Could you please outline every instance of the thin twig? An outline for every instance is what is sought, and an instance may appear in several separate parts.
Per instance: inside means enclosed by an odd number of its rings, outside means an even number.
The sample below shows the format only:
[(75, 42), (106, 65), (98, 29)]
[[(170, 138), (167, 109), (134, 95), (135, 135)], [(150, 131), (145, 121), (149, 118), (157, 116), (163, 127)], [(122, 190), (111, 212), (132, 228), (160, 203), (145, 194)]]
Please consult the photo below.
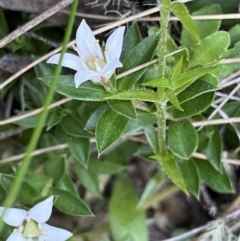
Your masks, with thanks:
[[(232, 19), (238, 19), (240, 18), (240, 14), (217, 14), (215, 15), (197, 15), (191, 16), (192, 20), (213, 20)], [(81, 12), (77, 12), (76, 15), (83, 18), (98, 19), (109, 21), (117, 21), (123, 18), (120, 17), (112, 16), (106, 16), (95, 14), (89, 14)], [(160, 18), (161, 17), (146, 17), (144, 18), (139, 18), (138, 21), (155, 21), (159, 22)], [(171, 21), (179, 21), (179, 18), (172, 16), (168, 19)], [(67, 10), (61, 10), (61, 12), (65, 14), (69, 14), (70, 12)]]
[(39, 15), (35, 18), (26, 23), (26, 24), (15, 30), (11, 33), (0, 40), (0, 48), (4, 47), (4, 46), (10, 42), (23, 34), (34, 27), (48, 18), (53, 15), (60, 10), (64, 8), (73, 2), (73, 0), (62, 0), (62, 1), (58, 3), (51, 8), (45, 11), (41, 14)]
[(221, 119), (207, 120), (196, 122), (192, 122), (193, 126), (197, 127), (202, 126), (217, 125), (223, 124), (238, 123), (240, 122), (240, 117), (234, 117), (226, 119)]

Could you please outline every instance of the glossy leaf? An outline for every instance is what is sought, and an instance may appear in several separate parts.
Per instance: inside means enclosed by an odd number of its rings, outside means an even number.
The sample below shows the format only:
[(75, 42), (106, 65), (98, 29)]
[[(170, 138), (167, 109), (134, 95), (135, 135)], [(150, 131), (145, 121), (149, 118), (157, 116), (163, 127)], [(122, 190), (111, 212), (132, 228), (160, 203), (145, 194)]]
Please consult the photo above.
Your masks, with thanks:
[(106, 105), (103, 105), (96, 109), (90, 117), (87, 122), (84, 129), (85, 129), (90, 132), (91, 130), (91, 132), (95, 132), (95, 128), (98, 121), (103, 114), (110, 108), (108, 104), (104, 104)]
[(157, 174), (157, 175), (150, 179), (147, 184), (146, 188), (145, 188), (140, 200), (138, 204), (138, 207), (142, 207), (144, 204), (146, 202), (159, 190), (162, 185), (164, 181), (163, 175), (159, 174)]
[(5, 37), (8, 33), (9, 31), (6, 19), (5, 18), (4, 14), (2, 10), (0, 10), (0, 23), (1, 21), (0, 30), (0, 38), (1, 38)]
[[(121, 73), (133, 68), (141, 64), (143, 64), (149, 61), (153, 58), (158, 42), (158, 34), (154, 34), (144, 39), (137, 45), (135, 47), (129, 56), (123, 64), (123, 66), (120, 70), (119, 72)], [(146, 68), (137, 71), (122, 78), (118, 80), (118, 87), (120, 90), (124, 90), (133, 89), (136, 85), (137, 82), (142, 76), (146, 70)]]
[(129, 240), (134, 241), (147, 241), (148, 239), (144, 210), (136, 209), (138, 202), (138, 197), (126, 176), (121, 176), (116, 182), (114, 188), (111, 198), (109, 207), (109, 211), (110, 225), (114, 240), (117, 241)]
[(218, 131), (218, 130), (214, 129), (210, 134), (210, 135), (207, 148), (204, 151), (204, 152), (208, 158), (208, 159), (211, 164), (217, 171), (221, 172), (222, 167), (221, 162), (222, 150), (222, 146), (221, 137)]
[(169, 111), (172, 114), (173, 118), (177, 119), (184, 118), (199, 114), (200, 113), (207, 109), (211, 104), (215, 95), (215, 93), (211, 92), (209, 93), (205, 93), (181, 104), (181, 105), (184, 110), (183, 112), (181, 111), (179, 111), (174, 108), (170, 108)]
[(108, 100), (108, 103), (113, 110), (120, 115), (122, 115), (128, 118), (132, 119), (136, 119), (136, 111), (133, 105), (132, 101), (126, 100)]
[(57, 200), (55, 201), (54, 206), (56, 206), (56, 208), (65, 213), (74, 216), (93, 216), (92, 212), (82, 199), (81, 199), (76, 195), (75, 195), (70, 192), (56, 188), (51, 188), (50, 190), (50, 194), (57, 196), (58, 196)]
[(171, 87), (169, 79), (165, 78), (160, 78), (162, 79), (156, 78), (158, 79), (153, 79), (146, 82), (141, 85), (143, 85), (153, 87), (167, 88), (172, 89), (172, 87)]
[(156, 92), (150, 91), (152, 90), (142, 89), (138, 89), (134, 90), (131, 90), (127, 91), (119, 92), (108, 97), (105, 99), (109, 99), (126, 100), (138, 100), (145, 101), (154, 102), (158, 101)]
[(90, 154), (90, 143), (89, 139), (85, 138), (79, 138), (69, 137), (68, 141), (69, 147), (70, 152), (72, 153), (76, 160), (78, 162), (86, 168), (88, 167), (88, 165)]
[(83, 125), (78, 118), (72, 115), (68, 115), (63, 118), (61, 122), (61, 126), (66, 134), (71, 136), (74, 137), (90, 137), (90, 134), (84, 130), (83, 129)]
[(202, 95), (203, 94), (216, 91), (217, 89), (217, 87), (206, 82), (207, 81), (201, 80), (197, 80), (185, 89), (185, 90), (178, 94), (178, 99), (181, 104), (197, 97)]
[(215, 69), (216, 69), (217, 66), (215, 65), (211, 65), (209, 66), (205, 66), (190, 70), (177, 77), (177, 78), (172, 80), (172, 85), (174, 89), (179, 89), (175, 92), (179, 93), (182, 91), (192, 83), (201, 77), (209, 73)]
[(136, 45), (140, 43), (142, 39), (141, 36), (137, 23), (133, 23), (135, 24), (132, 24), (124, 36), (122, 52), (121, 54), (120, 61), (123, 63), (129, 56), (135, 47)]
[(228, 47), (230, 43), (230, 38), (228, 33), (223, 31), (219, 31), (219, 32), (214, 33), (209, 36), (201, 41), (200, 43), (193, 48), (193, 54), (190, 62), (191, 66), (200, 65), (205, 65), (205, 64), (219, 60), (224, 53), (226, 52)]
[(158, 153), (158, 138), (157, 133), (153, 126), (150, 125), (150, 126), (144, 128), (144, 132), (148, 142), (150, 145), (154, 153)]
[(181, 162), (180, 167), (181, 172), (183, 176), (188, 190), (198, 199), (199, 199), (200, 183), (200, 178), (197, 170), (194, 164), (191, 160), (185, 160)]
[[(221, 24), (221, 20), (217, 20), (210, 20), (204, 21), (198, 20), (194, 21), (194, 24), (198, 32), (201, 39), (203, 39), (219, 30)], [(191, 14), (192, 16), (197, 15), (208, 15), (221, 14), (222, 12), (220, 6), (216, 4), (212, 4), (214, 5), (209, 5), (196, 11), (195, 11)], [(192, 48), (196, 43), (197, 45), (197, 40), (184, 28), (183, 28), (180, 41), (182, 45), (187, 47), (188, 48)]]
[(200, 175), (201, 179), (205, 180), (204, 181), (210, 188), (219, 193), (233, 193), (233, 187), (229, 176), (224, 168), (223, 169), (222, 173), (219, 172), (215, 169), (212, 166), (208, 161), (204, 160), (202, 160), (194, 159), (194, 164), (195, 164)]
[(70, 192), (75, 195), (78, 195), (78, 191), (71, 177), (69, 177), (69, 175), (65, 173), (61, 179), (55, 182), (55, 186), (56, 188)]
[(187, 194), (188, 194), (187, 187), (179, 167), (175, 160), (173, 158), (171, 154), (169, 154), (164, 156), (156, 155), (150, 156), (150, 158), (154, 159), (160, 162), (162, 165), (167, 175), (175, 185), (176, 185), (183, 191)]
[(56, 157), (54, 158), (49, 160), (45, 163), (44, 167), (44, 171), (48, 176), (53, 178), (54, 180), (58, 180), (62, 178), (65, 172), (65, 158), (61, 157)]
[(124, 132), (125, 136), (127, 134), (131, 134), (136, 132), (155, 123), (156, 123), (156, 114), (154, 113), (149, 113), (144, 111), (138, 110), (137, 113), (137, 120), (130, 120), (128, 123)]
[[(110, 175), (118, 173), (126, 169), (126, 166), (121, 165), (113, 162), (109, 162), (97, 160), (91, 160), (89, 164), (89, 169), (93, 171), (98, 174), (106, 174)], [(121, 158), (123, 157), (122, 155)]]
[[(37, 199), (41, 197), (41, 193), (30, 184), (28, 182), (24, 181), (23, 182), (21, 188), (25, 192), (21, 192), (21, 191), (18, 193), (17, 200), (25, 204), (28, 204), (33, 205)], [(11, 188), (12, 185), (15, 177), (11, 175), (4, 174), (0, 174), (0, 182), (2, 186), (5, 190), (8, 193)]]
[(170, 127), (168, 133), (168, 145), (172, 153), (177, 156), (184, 159), (189, 159), (189, 158), (196, 149), (198, 144), (197, 133), (195, 129), (192, 125), (191, 123), (186, 120), (185, 121), (177, 122), (173, 123)]
[[(71, 98), (79, 100), (92, 101), (103, 101), (105, 97), (109, 95), (101, 85), (94, 84), (90, 81), (85, 82), (82, 84), (77, 88), (75, 86), (74, 81), (74, 77), (72, 76), (67, 76), (61, 75), (63, 76), (59, 76), (58, 82), (55, 91), (58, 93)], [(52, 76), (50, 77), (46, 77), (40, 79), (43, 81), (49, 86), (51, 82), (53, 77)]]
[(97, 175), (94, 171), (90, 169), (86, 169), (82, 167), (79, 163), (75, 163), (75, 172), (79, 180), (83, 186), (95, 196), (101, 198), (101, 194), (99, 188), (99, 183)]
[(191, 16), (188, 11), (184, 4), (179, 2), (175, 2), (171, 4), (171, 10), (180, 20), (183, 25), (195, 38), (195, 39), (199, 41), (200, 39), (198, 32), (191, 17)]
[(175, 94), (172, 90), (167, 90), (166, 93), (168, 98), (171, 103), (176, 109), (180, 111), (184, 111), (181, 106), (176, 95)]
[(130, 120), (123, 116), (118, 114), (114, 111), (111, 109), (109, 109), (101, 116), (97, 124), (96, 129), (96, 142), (99, 156), (101, 154), (112, 145), (121, 137), (124, 132), (129, 121)]

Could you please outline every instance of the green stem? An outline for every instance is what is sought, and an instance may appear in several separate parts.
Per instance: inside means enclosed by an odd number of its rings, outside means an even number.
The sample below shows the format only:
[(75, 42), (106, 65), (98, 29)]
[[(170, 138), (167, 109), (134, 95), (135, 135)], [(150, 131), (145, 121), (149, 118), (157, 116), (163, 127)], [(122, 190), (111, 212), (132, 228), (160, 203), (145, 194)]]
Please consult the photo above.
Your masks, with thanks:
[[(158, 48), (158, 75), (159, 79), (165, 76), (166, 62), (165, 58), (166, 46), (168, 30), (168, 26), (170, 11), (170, 4), (171, 4), (170, 0), (159, 0), (160, 6), (161, 21), (160, 22), (160, 30)], [(165, 92), (164, 88), (158, 88), (157, 92), (159, 99), (159, 101), (160, 102), (156, 103), (157, 113), (158, 135), (158, 150), (160, 155), (164, 155), (167, 153), (166, 142), (166, 109)]]
[[(43, 110), (38, 120), (37, 126), (34, 131), (31, 139), (27, 148), (24, 158), (20, 167), (17, 172), (16, 177), (13, 182), (10, 189), (7, 197), (3, 205), (7, 208), (10, 207), (16, 198), (19, 191), (21, 191), (21, 187), (24, 177), (27, 172), (31, 159), (31, 154), (36, 147), (44, 124), (47, 117), (48, 111), (48, 107), (51, 103), (57, 81), (59, 76), (61, 72), (61, 63), (63, 59), (63, 56), (66, 51), (67, 47), (67, 43), (69, 42), (71, 34), (75, 16), (78, 4), (78, 0), (75, 0), (72, 5), (71, 12), (65, 36), (64, 37), (63, 45), (59, 63), (56, 69), (50, 88), (48, 92), (44, 103)], [(0, 224), (0, 234), (4, 225), (2, 221)], [(3, 212), (2, 216), (5, 214)]]

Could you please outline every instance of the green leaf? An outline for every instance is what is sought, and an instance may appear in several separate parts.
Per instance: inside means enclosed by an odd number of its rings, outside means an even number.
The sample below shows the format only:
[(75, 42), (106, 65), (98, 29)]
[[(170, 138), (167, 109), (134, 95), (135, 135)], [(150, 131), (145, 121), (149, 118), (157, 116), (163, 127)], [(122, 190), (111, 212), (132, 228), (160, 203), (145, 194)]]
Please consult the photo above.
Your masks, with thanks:
[(155, 127), (148, 125), (150, 126), (148, 126), (144, 128), (144, 132), (148, 142), (150, 145), (154, 153), (158, 153), (158, 138), (157, 133), (154, 128)]
[[(240, 69), (240, 63), (238, 62), (234, 63), (228, 64), (222, 64), (218, 65), (218, 66), (213, 73), (213, 74), (219, 78), (223, 78), (230, 75), (231, 74), (236, 71)], [(234, 48), (233, 49), (229, 49), (223, 56), (223, 58), (231, 58), (240, 57), (240, 41), (238, 41), (234, 46)]]
[(110, 99), (127, 100), (138, 100), (145, 101), (154, 102), (158, 101), (156, 92), (150, 91), (152, 90), (141, 89), (137, 89), (135, 90), (131, 90), (127, 91), (119, 92), (108, 97), (105, 99)]
[(78, 197), (78, 196), (73, 194), (70, 192), (56, 188), (51, 188), (50, 191), (51, 194), (59, 197), (57, 199), (54, 204), (54, 206), (56, 206), (56, 208), (63, 212), (73, 216), (93, 216), (93, 215), (91, 211), (87, 205), (85, 204), (83, 200)]
[(24, 180), (25, 181), (35, 188), (40, 191), (42, 191), (42, 190), (48, 181), (49, 179), (50, 178), (44, 175), (35, 173), (36, 172), (30, 172), (30, 171), (25, 175)]
[[(30, 205), (34, 204), (37, 199), (41, 197), (41, 193), (26, 181), (23, 181), (22, 185), (21, 186), (21, 190), (25, 190), (18, 193), (17, 200), (25, 204), (30, 204)], [(5, 190), (7, 192), (9, 192), (15, 178), (14, 176), (5, 174), (0, 174), (0, 182), (2, 186)]]
[(190, 62), (191, 66), (199, 65), (203, 65), (219, 60), (224, 53), (226, 52), (228, 47), (230, 43), (230, 38), (228, 33), (223, 31), (219, 31), (219, 32), (214, 33), (209, 36), (201, 41), (199, 44), (194, 46), (193, 50), (193, 54)]
[(183, 118), (190, 117), (194, 115), (196, 115), (202, 112), (208, 108), (211, 104), (214, 98), (215, 94), (216, 93), (211, 92), (209, 93), (205, 93), (181, 104), (181, 105), (184, 110), (184, 112), (176, 110), (175, 108), (170, 108), (169, 111), (173, 117), (174, 119), (178, 119)]
[[(201, 80), (197, 80), (189, 86), (177, 96), (179, 101), (181, 104), (199, 96), (203, 95), (202, 94), (216, 91), (218, 89), (217, 87), (210, 84), (205, 81)], [(205, 80), (205, 75), (204, 78)]]
[(172, 87), (171, 87), (169, 79), (168, 79), (164, 77), (160, 79), (159, 78), (153, 79), (150, 80), (142, 84), (143, 85), (153, 87), (167, 88), (172, 89)]
[(237, 24), (231, 28), (228, 33), (229, 33), (231, 41), (230, 46), (231, 48), (234, 47), (235, 44), (239, 41), (240, 41), (240, 35), (239, 37), (240, 28), (240, 24)]
[(129, 56), (135, 47), (136, 45), (140, 43), (142, 39), (141, 36), (137, 23), (135, 23), (131, 25), (127, 32), (124, 36), (123, 45), (122, 51), (120, 59), (120, 60), (123, 64), (125, 61)]
[(222, 150), (222, 146), (221, 137), (218, 131), (218, 130), (214, 129), (210, 134), (210, 135), (207, 148), (204, 151), (204, 152), (208, 158), (208, 159), (213, 167), (218, 171), (221, 172), (222, 167), (221, 162)]
[(181, 56), (181, 57), (174, 68), (173, 71), (171, 78), (171, 84), (172, 82), (172, 81), (176, 79), (181, 75), (182, 69), (183, 60), (183, 56)]
[(101, 198), (101, 194), (99, 188), (99, 182), (97, 176), (97, 175), (94, 170), (88, 169), (87, 170), (80, 165), (78, 164), (80, 163), (75, 163), (75, 172), (82, 185), (95, 196)]
[[(101, 85), (94, 84), (90, 81), (85, 82), (82, 84), (77, 88), (75, 87), (74, 82), (74, 77), (72, 76), (67, 76), (61, 75), (63, 76), (59, 76), (58, 82), (55, 91), (58, 93), (71, 98), (79, 100), (92, 101), (103, 101), (105, 97), (109, 95)], [(51, 76), (49, 77), (45, 77), (40, 80), (44, 81), (49, 87), (53, 77)]]
[(177, 186), (183, 191), (187, 194), (188, 194), (187, 187), (179, 167), (175, 160), (174, 159), (171, 154), (168, 154), (164, 156), (156, 155), (150, 156), (150, 158), (154, 159), (160, 162), (166, 172), (166, 173), (173, 183)]
[(109, 105), (108, 104), (104, 104), (106, 105), (103, 105), (96, 109), (90, 117), (87, 122), (85, 126), (85, 129), (90, 132), (94, 132), (95, 130), (96, 125), (101, 116), (109, 109)]
[[(129, 56), (123, 64), (123, 66), (120, 70), (119, 72), (122, 73), (135, 67), (141, 64), (143, 64), (149, 61), (153, 58), (158, 42), (158, 34), (154, 34), (144, 39), (138, 44), (137, 44)], [(146, 70), (146, 68), (143, 68), (118, 80), (118, 87), (120, 90), (124, 90), (133, 89), (135, 88), (138, 81), (142, 76)]]
[(49, 120), (47, 124), (47, 128), (46, 131), (49, 131), (53, 127), (57, 125), (61, 122), (63, 117), (64, 117), (64, 114), (58, 111), (59, 110), (55, 110), (50, 113), (49, 114)]
[(155, 123), (156, 123), (157, 119), (156, 120), (156, 115), (155, 113), (151, 113), (139, 110), (137, 110), (137, 120), (135, 120), (131, 119), (128, 124), (124, 132), (125, 135), (134, 133), (138, 131)]
[[(105, 174), (110, 175), (115, 174), (124, 170), (125, 168), (126, 170), (126, 166), (121, 165), (116, 163), (103, 161), (95, 160), (91, 160), (89, 164), (89, 169), (93, 171), (98, 174)], [(122, 156), (121, 157), (122, 159)]]
[(191, 16), (188, 11), (184, 4), (179, 2), (175, 2), (171, 4), (171, 11), (178, 17), (185, 28), (194, 36), (196, 40), (200, 41), (200, 38), (197, 30), (191, 17)]
[(217, 66), (215, 65), (211, 65), (209, 66), (205, 66), (190, 70), (177, 77), (177, 78), (172, 80), (172, 85), (174, 89), (178, 93), (182, 92), (182, 91), (192, 83), (201, 77), (209, 73), (215, 69), (216, 69)]
[(71, 152), (76, 159), (77, 163), (78, 162), (86, 168), (88, 167), (88, 165), (90, 154), (90, 143), (89, 139), (85, 138), (79, 138), (69, 137), (68, 141), (69, 147), (70, 152)]
[(198, 199), (199, 199), (200, 184), (200, 180), (199, 175), (195, 166), (192, 160), (185, 160), (180, 163), (180, 169), (183, 176), (188, 190)]
[(102, 154), (102, 153), (112, 145), (121, 137), (124, 132), (129, 121), (129, 119), (123, 116), (118, 114), (114, 111), (111, 109), (109, 109), (101, 116), (97, 124), (96, 129), (96, 143), (98, 151), (98, 155)]
[(114, 240), (117, 241), (124, 241), (128, 240), (135, 241), (147, 241), (148, 239), (144, 210), (136, 209), (138, 202), (138, 197), (132, 187), (130, 182), (125, 175), (119, 178), (116, 182), (114, 188), (111, 198), (109, 207), (109, 211), (110, 225)]
[(141, 208), (160, 188), (162, 185), (165, 179), (162, 174), (157, 174), (157, 175), (150, 179), (147, 184), (145, 189), (137, 206)]
[(65, 158), (61, 157), (56, 157), (53, 159), (51, 159), (46, 162), (44, 166), (44, 171), (48, 176), (53, 178), (54, 180), (58, 180), (62, 178), (65, 172)]
[(128, 118), (132, 119), (136, 119), (136, 111), (132, 103), (132, 101), (128, 100), (108, 100), (108, 103), (113, 110), (120, 115), (122, 115)]
[(193, 159), (195, 160), (193, 161), (200, 175), (201, 179), (205, 180), (204, 181), (210, 188), (219, 193), (233, 193), (234, 191), (230, 178), (227, 173), (224, 167), (221, 174), (220, 172), (219, 172), (215, 169), (213, 167), (208, 161), (204, 160)]
[(55, 182), (55, 187), (62, 190), (66, 190), (66, 191), (70, 192), (75, 195), (78, 195), (78, 191), (74, 183), (73, 182), (72, 178), (71, 178), (65, 173), (61, 179)]
[(63, 118), (61, 122), (61, 126), (66, 134), (71, 136), (74, 137), (84, 137), (86, 138), (90, 137), (90, 134), (84, 130), (83, 129), (83, 125), (77, 117), (72, 115), (68, 115)]
[(170, 126), (168, 134), (168, 144), (170, 149), (173, 154), (181, 158), (185, 159), (189, 159), (189, 158), (196, 149), (197, 147), (198, 142), (197, 133), (195, 129), (192, 125), (191, 123), (186, 120), (180, 122), (176, 122), (171, 125)]
[(0, 38), (1, 38), (5, 37), (8, 33), (9, 31), (8, 27), (4, 14), (2, 10), (0, 10), (0, 23), (1, 21), (0, 30)]
[(175, 94), (172, 90), (167, 90), (166, 93), (169, 100), (176, 109), (180, 111), (184, 111), (181, 106), (178, 100), (176, 95)]
[[(221, 22), (220, 18), (219, 20), (209, 20), (205, 21), (197, 20), (199, 21), (194, 21), (194, 24), (199, 34), (201, 39), (203, 39), (212, 34), (216, 32), (217, 32), (220, 27), (221, 23)], [(208, 15), (221, 14), (222, 12), (220, 6), (216, 4), (213, 4), (200, 9), (196, 11), (191, 14), (192, 16), (199, 15)], [(197, 42), (195, 38), (193, 38), (191, 34), (184, 28), (183, 28), (180, 41), (182, 45), (187, 47), (188, 48), (192, 48)]]

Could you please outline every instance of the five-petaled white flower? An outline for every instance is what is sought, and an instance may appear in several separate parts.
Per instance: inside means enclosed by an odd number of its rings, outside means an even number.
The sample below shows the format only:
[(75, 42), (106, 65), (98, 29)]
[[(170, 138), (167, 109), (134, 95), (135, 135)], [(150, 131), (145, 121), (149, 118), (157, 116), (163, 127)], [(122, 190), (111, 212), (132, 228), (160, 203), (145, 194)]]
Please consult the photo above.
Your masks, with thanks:
[[(11, 226), (16, 227), (13, 231), (13, 233), (8, 237), (7, 241), (63, 241), (71, 237), (73, 235), (69, 231), (51, 226), (45, 223), (49, 218), (52, 212), (53, 200), (53, 196), (52, 196), (43, 201), (39, 203), (33, 207), (28, 211), (20, 209), (14, 208), (8, 208), (5, 213), (3, 217), (4, 222)], [(0, 207), (0, 216), (2, 216), (4, 212), (5, 207)]]
[[(104, 50), (102, 50), (92, 31), (85, 21), (83, 19), (76, 33), (76, 39), (77, 47), (73, 45), (73, 49), (77, 52), (79, 56), (67, 53), (63, 56), (62, 66), (70, 68), (76, 70), (77, 72), (74, 77), (76, 87), (88, 80), (92, 80), (94, 82), (103, 84), (107, 82), (113, 74), (118, 67), (122, 67), (122, 64), (119, 59), (122, 50), (123, 36), (125, 27), (120, 27), (111, 34), (107, 40), (106, 45)], [(60, 58), (60, 54), (56, 54), (48, 59), (47, 63), (58, 64)]]

